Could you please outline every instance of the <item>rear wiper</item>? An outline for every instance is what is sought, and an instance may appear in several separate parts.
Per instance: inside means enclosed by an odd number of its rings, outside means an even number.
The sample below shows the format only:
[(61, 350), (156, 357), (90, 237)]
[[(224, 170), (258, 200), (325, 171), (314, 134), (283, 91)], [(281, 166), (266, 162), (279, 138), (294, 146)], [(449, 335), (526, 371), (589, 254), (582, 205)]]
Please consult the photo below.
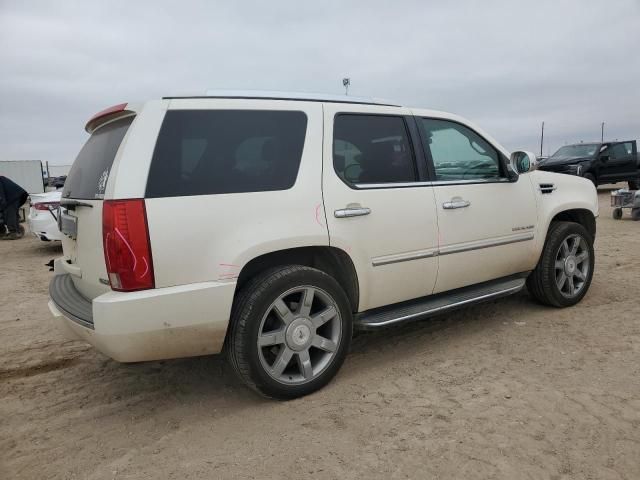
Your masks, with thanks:
[(76, 200), (65, 199), (61, 199), (60, 204), (60, 205), (71, 209), (75, 209), (77, 207), (86, 207), (93, 208), (93, 205), (90, 204), (85, 202), (81, 202)]

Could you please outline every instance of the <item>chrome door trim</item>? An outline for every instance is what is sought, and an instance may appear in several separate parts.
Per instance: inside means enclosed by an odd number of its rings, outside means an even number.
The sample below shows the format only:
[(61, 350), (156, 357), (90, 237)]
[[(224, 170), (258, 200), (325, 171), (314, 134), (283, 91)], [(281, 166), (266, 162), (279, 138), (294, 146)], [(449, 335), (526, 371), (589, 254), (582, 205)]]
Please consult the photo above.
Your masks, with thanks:
[(408, 182), (386, 183), (379, 183), (365, 184), (359, 183), (353, 185), (358, 189), (375, 189), (394, 188), (398, 188), (419, 187), (432, 186), (432, 182), (426, 181), (417, 181), (415, 182)]
[(415, 260), (459, 253), (488, 248), (532, 240), (536, 237), (533, 232), (526, 232), (500, 237), (496, 237), (489, 239), (463, 243), (438, 248), (400, 254), (395, 254), (372, 258), (372, 266), (376, 267), (386, 265)]
[(449, 185), (481, 184), (502, 183), (512, 183), (509, 179), (501, 177), (497, 178), (477, 179), (442, 180), (440, 180), (431, 182), (432, 186)]
[(379, 266), (415, 260), (429, 258), (437, 256), (437, 249), (431, 249), (417, 252), (412, 252), (401, 254), (396, 254), (378, 257), (372, 259), (372, 264), (374, 267)]
[(352, 185), (357, 189), (373, 189), (396, 188), (425, 187), (432, 187), (452, 185), (482, 184), (505, 183), (512, 183), (509, 179), (500, 177), (502, 178), (480, 179), (470, 179), (450, 180), (428, 181), (403, 182), (389, 183), (376, 183), (366, 184), (358, 183)]
[(439, 255), (447, 255), (475, 250), (488, 248), (532, 240), (534, 239), (534, 233), (530, 232), (526, 232), (500, 237), (496, 237), (484, 240), (481, 240), (446, 246), (439, 249)]

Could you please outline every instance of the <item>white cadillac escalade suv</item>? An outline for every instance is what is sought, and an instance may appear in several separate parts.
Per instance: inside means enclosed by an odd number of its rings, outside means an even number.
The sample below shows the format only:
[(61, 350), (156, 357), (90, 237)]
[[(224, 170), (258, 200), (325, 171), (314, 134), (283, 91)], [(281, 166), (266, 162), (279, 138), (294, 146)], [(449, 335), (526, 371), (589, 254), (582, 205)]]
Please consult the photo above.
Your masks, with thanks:
[(64, 188), (59, 219), (65, 255), (55, 261), (55, 274), (50, 284), (50, 309), (63, 331), (71, 337), (83, 339), (119, 362), (133, 362), (225, 352), (240, 378), (259, 393), (276, 398), (294, 398), (321, 388), (335, 375), (346, 357), (354, 330), (383, 328), (518, 292), (525, 286), (537, 301), (557, 307), (573, 306), (585, 296), (593, 276), (597, 197), (593, 183), (581, 178), (535, 170), (535, 156), (526, 152), (509, 153), (481, 129), (459, 116), (352, 97), (250, 92), (216, 92), (204, 97), (169, 97), (140, 104), (121, 104), (94, 115), (85, 126), (90, 136), (75, 161)]

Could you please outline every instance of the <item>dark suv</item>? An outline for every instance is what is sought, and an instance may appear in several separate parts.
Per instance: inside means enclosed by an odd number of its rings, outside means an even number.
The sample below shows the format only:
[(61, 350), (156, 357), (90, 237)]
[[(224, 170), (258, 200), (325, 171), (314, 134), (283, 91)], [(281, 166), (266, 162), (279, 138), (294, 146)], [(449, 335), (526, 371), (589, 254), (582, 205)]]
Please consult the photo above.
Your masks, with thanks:
[(640, 182), (640, 163), (637, 151), (636, 141), (620, 141), (622, 142), (584, 143), (563, 146), (550, 157), (542, 161), (539, 168), (543, 170), (581, 176), (590, 180), (596, 185), (627, 181), (630, 189), (637, 190)]

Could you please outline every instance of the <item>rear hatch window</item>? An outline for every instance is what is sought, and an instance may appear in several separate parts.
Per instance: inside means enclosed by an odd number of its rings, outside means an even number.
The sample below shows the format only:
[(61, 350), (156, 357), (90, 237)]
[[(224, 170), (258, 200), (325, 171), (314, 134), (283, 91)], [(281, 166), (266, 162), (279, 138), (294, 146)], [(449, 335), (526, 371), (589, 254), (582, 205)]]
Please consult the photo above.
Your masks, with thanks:
[(63, 198), (84, 199), (103, 199), (110, 171), (117, 151), (134, 117), (131, 116), (116, 120), (99, 128), (92, 134), (79, 153), (67, 177), (63, 191)]

